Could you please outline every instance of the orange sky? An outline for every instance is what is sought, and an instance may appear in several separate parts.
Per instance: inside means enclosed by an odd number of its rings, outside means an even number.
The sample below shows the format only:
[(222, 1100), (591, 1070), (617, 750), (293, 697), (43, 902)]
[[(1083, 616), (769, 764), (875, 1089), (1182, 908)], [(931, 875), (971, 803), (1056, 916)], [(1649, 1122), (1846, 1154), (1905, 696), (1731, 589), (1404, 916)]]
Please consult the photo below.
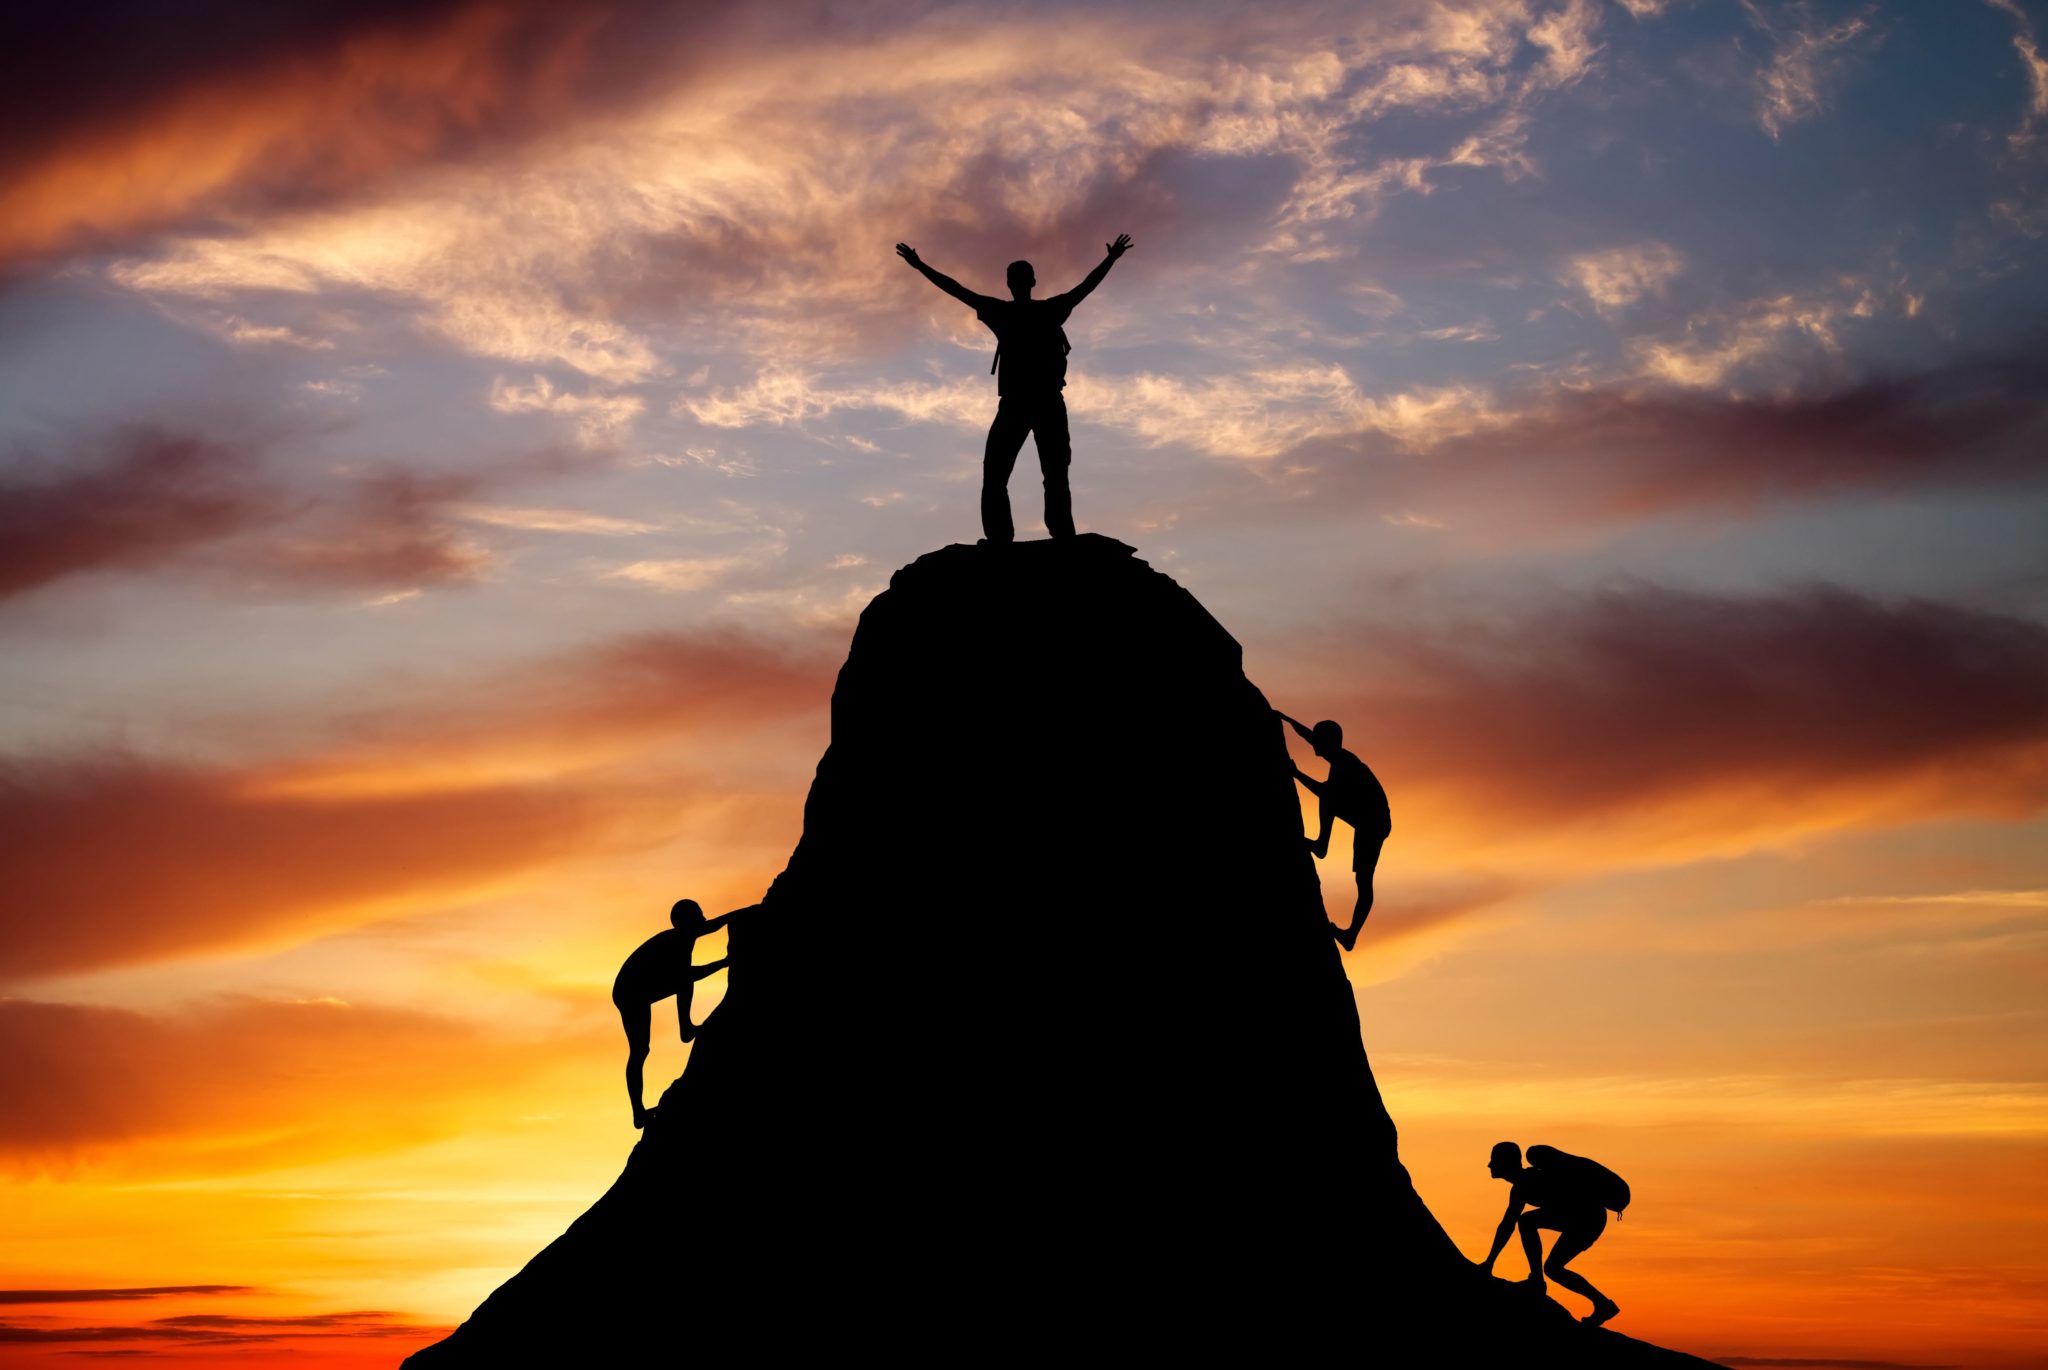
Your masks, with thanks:
[[(1378, 908), (1347, 968), (1405, 1161), (1454, 1240), (1481, 1255), (1507, 1193), (1484, 1168), (1503, 1136), (1596, 1155), (1630, 1179), (1637, 1201), (1580, 1264), (1623, 1304), (1620, 1331), (1733, 1363), (2036, 1366), (2048, 1337), (2048, 1037), (2039, 994), (2048, 965), (2048, 418), (2037, 323), (2048, 300), (2048, 16), (2026, 0), (1961, 0), (1940, 18), (1844, 0), (1394, 0), (1363, 7), (877, 5), (855, 11), (584, 1), (240, 7), (222, 0), (204, 21), (145, 5), (28, 19), (0, 110), (0, 864), (12, 896), (0, 922), (0, 1364), (70, 1365), (89, 1352), (203, 1365), (388, 1364), (449, 1327), (603, 1192), (631, 1145), (610, 976), (683, 894), (717, 911), (755, 901), (792, 850), (853, 618), (899, 564), (974, 533), (974, 457), (994, 401), (985, 331), (895, 260), (899, 239), (980, 290), (1020, 255), (1061, 290), (1122, 230), (1138, 244), (1069, 326), (1080, 518), (1190, 587), (1242, 642), (1251, 679), (1295, 716), (1337, 718), (1392, 797)], [(929, 738), (938, 774), (982, 766), (1001, 738)], [(1348, 832), (1324, 866), (1331, 909), (1349, 910)], [(658, 1027), (651, 1093), (687, 1059)], [(1134, 775), (1159, 737), (1104, 738)]]

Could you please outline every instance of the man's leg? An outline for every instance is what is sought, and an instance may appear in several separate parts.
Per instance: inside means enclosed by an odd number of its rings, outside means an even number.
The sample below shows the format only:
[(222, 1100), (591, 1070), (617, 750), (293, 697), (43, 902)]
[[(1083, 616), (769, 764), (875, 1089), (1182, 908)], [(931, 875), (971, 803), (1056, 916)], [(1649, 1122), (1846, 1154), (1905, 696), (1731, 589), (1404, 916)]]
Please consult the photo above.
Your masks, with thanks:
[(1048, 533), (1055, 538), (1075, 536), (1069, 476), (1071, 457), (1071, 442), (1066, 408), (1062, 396), (1055, 394), (1039, 404), (1033, 416), (1033, 430), (1045, 491), (1045, 523)]
[(651, 1115), (643, 1106), (644, 1082), (644, 1065), (651, 1047), (651, 1006), (622, 1003), (615, 1000), (629, 1044), (629, 1055), (626, 1067), (626, 1083), (632, 1108), (635, 1129), (643, 1128)]
[(1544, 1266), (1545, 1273), (1557, 1283), (1589, 1299), (1594, 1307), (1584, 1321), (1597, 1326), (1614, 1317), (1620, 1308), (1580, 1274), (1567, 1268), (1569, 1262), (1588, 1248), (1605, 1231), (1606, 1215), (1603, 1209), (1594, 1216), (1579, 1217), (1559, 1223), (1559, 1235)]
[(1008, 398), (999, 400), (999, 408), (986, 438), (981, 496), (981, 515), (985, 538), (991, 543), (1009, 543), (1014, 537), (1007, 487), (1017, 456), (1030, 429), (1030, 419), (1023, 406)]
[(1354, 949), (1374, 902), (1374, 876), (1384, 838), (1376, 842), (1354, 832), (1354, 872), (1357, 888), (1357, 900), (1349, 927), (1338, 932), (1337, 938), (1347, 951)]

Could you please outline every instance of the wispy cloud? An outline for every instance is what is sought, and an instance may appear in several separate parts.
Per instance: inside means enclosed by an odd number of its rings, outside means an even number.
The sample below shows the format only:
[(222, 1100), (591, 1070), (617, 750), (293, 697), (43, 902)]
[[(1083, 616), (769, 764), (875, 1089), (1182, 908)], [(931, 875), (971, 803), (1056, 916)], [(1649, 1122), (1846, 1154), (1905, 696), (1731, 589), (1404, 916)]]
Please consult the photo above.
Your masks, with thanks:
[(1566, 262), (1564, 277), (1582, 291), (1594, 305), (1603, 311), (1621, 310), (1647, 295), (1659, 293), (1685, 269), (1684, 254), (1667, 244), (1653, 242), (1575, 255)]
[(1935, 906), (1944, 905), (1966, 905), (2003, 908), (2048, 908), (2048, 890), (1970, 890), (1951, 893), (1907, 895), (1838, 896), (1822, 902), (1834, 904)]
[(606, 579), (622, 580), (669, 592), (686, 592), (704, 589), (716, 583), (736, 564), (736, 559), (729, 557), (700, 557), (645, 560), (629, 563), (604, 572)]
[(640, 535), (659, 531), (662, 525), (577, 510), (473, 505), (460, 507), (457, 512), (466, 519), (495, 526), (530, 531), (546, 531), (614, 537)]
[(2016, 0), (1986, 0), (1994, 7), (2006, 13), (2014, 20), (2015, 31), (2011, 42), (2028, 77), (2028, 103), (2021, 124), (2008, 137), (2015, 148), (2025, 148), (2034, 142), (2039, 122), (2048, 117), (2048, 59), (2042, 56), (2032, 19)]
[(1831, 23), (1820, 20), (1803, 0), (1780, 11), (1767, 13), (1753, 0), (1743, 0), (1743, 5), (1754, 25), (1768, 37), (1774, 51), (1754, 77), (1758, 125), (1775, 141), (1788, 126), (1823, 114), (1833, 87), (1853, 60), (1878, 40), (1867, 13), (1853, 15)]
[(494, 380), (489, 399), (490, 407), (502, 413), (551, 413), (571, 419), (584, 445), (595, 446), (618, 440), (630, 431), (633, 420), (644, 410), (644, 401), (633, 395), (576, 394), (557, 390), (547, 377), (536, 375), (529, 386), (514, 385), (501, 378)]

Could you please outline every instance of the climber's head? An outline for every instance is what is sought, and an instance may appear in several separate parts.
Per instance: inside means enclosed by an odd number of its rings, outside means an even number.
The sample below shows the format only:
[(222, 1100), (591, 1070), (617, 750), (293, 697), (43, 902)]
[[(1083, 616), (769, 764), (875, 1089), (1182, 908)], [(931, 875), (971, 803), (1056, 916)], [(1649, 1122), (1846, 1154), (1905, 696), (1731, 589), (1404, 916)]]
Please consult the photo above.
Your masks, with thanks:
[(1019, 300), (1028, 299), (1035, 284), (1035, 273), (1029, 261), (1019, 260), (1011, 263), (1007, 269), (1007, 282), (1014, 298)]
[(1342, 749), (1342, 730), (1340, 725), (1332, 720), (1323, 720), (1314, 725), (1311, 731), (1311, 745), (1316, 754), (1329, 759)]
[(1494, 1145), (1491, 1151), (1488, 1170), (1495, 1178), (1512, 1179), (1523, 1170), (1522, 1151), (1518, 1144), (1510, 1141), (1503, 1141)]
[(670, 915), (672, 927), (680, 928), (696, 925), (705, 921), (705, 916), (701, 907), (697, 901), (688, 898), (677, 901), (673, 906)]

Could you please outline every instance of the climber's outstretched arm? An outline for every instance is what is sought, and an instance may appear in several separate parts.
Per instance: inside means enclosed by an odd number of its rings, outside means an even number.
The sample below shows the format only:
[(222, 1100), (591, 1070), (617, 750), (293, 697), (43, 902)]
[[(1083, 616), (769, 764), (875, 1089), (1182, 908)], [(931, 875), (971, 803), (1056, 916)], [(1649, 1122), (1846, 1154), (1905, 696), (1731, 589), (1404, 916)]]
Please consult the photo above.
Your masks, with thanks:
[(1497, 1229), (1489, 1254), (1480, 1267), (1489, 1273), (1515, 1230), (1517, 1218), (1526, 1205), (1518, 1189), (1512, 1189), (1503, 1219)]
[(1106, 256), (1087, 277), (1064, 297), (1070, 308), (1077, 305), (1100, 284), (1114, 264), (1132, 244), (1128, 234), (1120, 234), (1114, 242), (1106, 245)]
[(968, 290), (954, 279), (924, 264), (915, 249), (900, 242), (896, 247), (896, 252), (935, 286), (972, 308), (980, 310), (989, 299)]
[(738, 909), (704, 920), (698, 936), (706, 935), (722, 926), (735, 916), (752, 912), (759, 907), (759, 904)]
[(719, 970), (724, 969), (728, 966), (730, 957), (718, 959), (714, 962), (691, 966), (691, 977), (693, 981), (703, 979)]
[(1320, 798), (1323, 794), (1328, 781), (1315, 779), (1295, 766), (1294, 771), (1294, 777), (1308, 790)]

